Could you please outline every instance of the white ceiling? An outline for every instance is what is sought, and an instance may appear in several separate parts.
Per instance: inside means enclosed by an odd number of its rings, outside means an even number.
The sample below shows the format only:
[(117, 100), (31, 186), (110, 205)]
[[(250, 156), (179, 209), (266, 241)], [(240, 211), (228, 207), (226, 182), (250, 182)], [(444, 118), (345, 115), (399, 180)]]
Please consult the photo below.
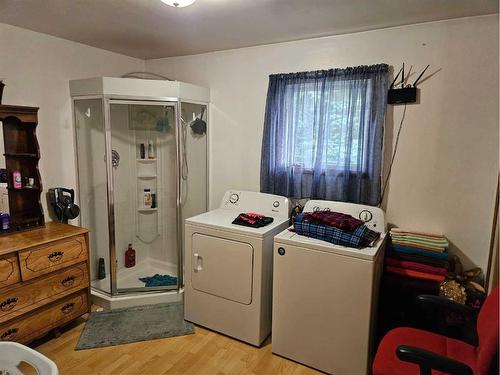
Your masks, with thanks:
[(184, 8), (175, 8), (165, 5), (159, 0), (0, 0), (0, 22), (33, 30), (131, 56), (147, 59), (192, 54), (345, 33), (437, 20), (487, 14), (498, 13), (498, 0), (197, 0), (195, 4)]

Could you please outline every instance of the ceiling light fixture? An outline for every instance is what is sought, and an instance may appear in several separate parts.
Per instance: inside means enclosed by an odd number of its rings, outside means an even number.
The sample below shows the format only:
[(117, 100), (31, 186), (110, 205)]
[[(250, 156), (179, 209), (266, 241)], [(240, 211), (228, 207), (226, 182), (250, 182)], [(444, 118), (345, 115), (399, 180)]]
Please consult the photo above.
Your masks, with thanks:
[(160, 0), (164, 3), (170, 6), (176, 7), (185, 7), (190, 5), (192, 4), (197, 0)]

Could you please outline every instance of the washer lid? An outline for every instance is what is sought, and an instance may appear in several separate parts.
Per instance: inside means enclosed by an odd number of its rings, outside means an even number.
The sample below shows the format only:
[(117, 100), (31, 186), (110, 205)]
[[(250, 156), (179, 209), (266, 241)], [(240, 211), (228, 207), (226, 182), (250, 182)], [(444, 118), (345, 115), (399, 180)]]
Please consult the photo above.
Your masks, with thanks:
[(274, 237), (275, 246), (281, 244), (286, 244), (299, 247), (304, 247), (309, 249), (334, 253), (341, 255), (363, 259), (372, 260), (376, 257), (384, 242), (386, 234), (382, 233), (380, 237), (376, 242), (374, 246), (357, 249), (357, 248), (346, 247), (341, 245), (337, 245), (321, 240), (300, 235), (287, 229), (286, 229)]
[(272, 216), (274, 220), (273, 223), (261, 228), (255, 228), (232, 224), (232, 221), (241, 213), (238, 211), (220, 208), (186, 219), (184, 223), (191, 225), (221, 230), (225, 230), (240, 234), (262, 238), (272, 231), (285, 224), (288, 223), (288, 218), (280, 216), (275, 217), (267, 213), (268, 216)]

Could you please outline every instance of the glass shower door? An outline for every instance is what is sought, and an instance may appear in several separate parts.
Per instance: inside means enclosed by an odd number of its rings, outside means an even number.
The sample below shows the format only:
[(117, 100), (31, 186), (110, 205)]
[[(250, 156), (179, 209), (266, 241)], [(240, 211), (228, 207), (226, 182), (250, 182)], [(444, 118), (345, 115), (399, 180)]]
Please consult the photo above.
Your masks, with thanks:
[(102, 98), (92, 98), (90, 99), (74, 99), (74, 108), (78, 171), (78, 186), (79, 204), (81, 209), (80, 224), (90, 230), (89, 236), (90, 244), (90, 266), (91, 286), (101, 292), (111, 293), (111, 285), (108, 216), (107, 181), (105, 153), (104, 103)]
[(178, 153), (176, 125), (176, 102), (146, 102), (115, 100), (109, 100), (109, 113), (110, 135), (107, 155), (111, 154), (111, 165), (107, 176), (112, 178), (113, 197), (111, 218), (114, 231), (114, 238), (111, 245), (111, 257), (115, 265), (112, 289), (117, 292), (164, 290), (178, 289), (178, 274), (179, 250), (177, 182), (178, 172), (177, 161)]

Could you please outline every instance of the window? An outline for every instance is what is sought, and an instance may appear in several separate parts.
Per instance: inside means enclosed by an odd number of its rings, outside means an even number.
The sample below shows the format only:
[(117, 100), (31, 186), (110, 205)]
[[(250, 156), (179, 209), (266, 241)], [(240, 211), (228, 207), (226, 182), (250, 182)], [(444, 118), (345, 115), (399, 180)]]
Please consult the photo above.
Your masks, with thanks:
[(382, 150), (382, 135), (387, 89), (387, 65), (377, 65), (369, 67), (362, 67), (322, 71), (274, 75), (270, 77), (263, 139), (261, 171), (261, 191), (299, 198), (313, 198), (343, 200), (374, 204), (379, 193)]
[[(351, 104), (344, 100), (342, 89), (333, 87), (331, 95), (323, 97), (323, 106), (326, 110), (325, 117), (326, 126), (324, 166), (329, 169), (344, 169), (348, 168), (354, 171), (361, 167), (359, 157), (359, 146), (364, 134), (360, 134), (362, 115), (362, 100), (361, 95), (357, 95)], [(309, 169), (314, 168), (315, 153), (317, 141), (318, 126), (316, 96), (316, 92), (313, 84), (309, 84), (305, 92), (304, 104), (297, 111), (295, 119), (290, 119), (293, 123), (294, 131), (293, 144), (291, 153), (294, 165)], [(293, 96), (296, 91), (292, 86), (288, 86), (285, 95), (288, 100), (293, 100)], [(346, 121), (351, 121), (350, 137), (344, 132), (347, 127)], [(352, 112), (352, 117), (345, 116), (348, 112)]]

